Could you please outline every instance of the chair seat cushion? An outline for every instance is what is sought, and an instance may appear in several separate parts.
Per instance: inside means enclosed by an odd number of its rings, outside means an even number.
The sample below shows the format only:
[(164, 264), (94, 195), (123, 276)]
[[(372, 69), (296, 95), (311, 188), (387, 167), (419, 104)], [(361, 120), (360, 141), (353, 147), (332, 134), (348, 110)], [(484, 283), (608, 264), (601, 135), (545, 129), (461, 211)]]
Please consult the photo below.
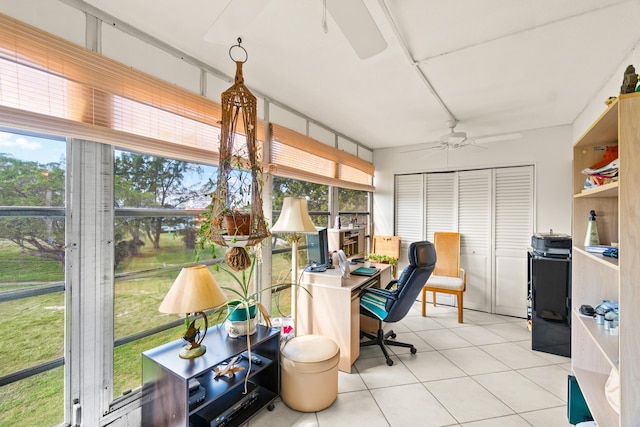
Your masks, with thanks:
[[(361, 297), (360, 304), (361, 308), (372, 314), (374, 316), (381, 320), (386, 320), (388, 313), (385, 307), (388, 299), (378, 295), (369, 292), (365, 292)], [(382, 291), (387, 291), (385, 290), (379, 290)]]
[(441, 276), (435, 275), (431, 275), (427, 281), (425, 286), (428, 288), (433, 288), (449, 290), (454, 291), (460, 291), (464, 290), (464, 284), (462, 279), (458, 277)]

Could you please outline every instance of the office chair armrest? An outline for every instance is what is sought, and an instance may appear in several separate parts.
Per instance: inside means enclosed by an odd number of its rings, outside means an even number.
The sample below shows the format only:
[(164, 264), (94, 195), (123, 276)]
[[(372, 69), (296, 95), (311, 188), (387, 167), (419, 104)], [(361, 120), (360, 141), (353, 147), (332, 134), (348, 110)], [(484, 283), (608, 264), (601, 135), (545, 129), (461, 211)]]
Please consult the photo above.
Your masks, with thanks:
[(388, 290), (376, 288), (366, 288), (361, 291), (360, 296), (361, 296), (365, 293), (371, 293), (382, 297), (388, 300), (397, 300), (397, 295), (393, 292), (389, 292)]
[(385, 289), (389, 290), (390, 289), (397, 284), (398, 280), (391, 280), (393, 281), (389, 282), (385, 288)]

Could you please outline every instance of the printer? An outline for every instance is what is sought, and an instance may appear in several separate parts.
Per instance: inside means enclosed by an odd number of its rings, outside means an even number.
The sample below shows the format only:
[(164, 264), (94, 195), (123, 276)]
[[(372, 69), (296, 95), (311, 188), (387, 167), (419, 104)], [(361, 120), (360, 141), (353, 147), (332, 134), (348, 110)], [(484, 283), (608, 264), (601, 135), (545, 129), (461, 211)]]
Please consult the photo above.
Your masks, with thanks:
[(553, 229), (548, 233), (536, 233), (532, 236), (531, 243), (532, 251), (534, 255), (546, 257), (569, 258), (571, 254), (572, 239), (570, 235), (565, 234), (553, 233)]

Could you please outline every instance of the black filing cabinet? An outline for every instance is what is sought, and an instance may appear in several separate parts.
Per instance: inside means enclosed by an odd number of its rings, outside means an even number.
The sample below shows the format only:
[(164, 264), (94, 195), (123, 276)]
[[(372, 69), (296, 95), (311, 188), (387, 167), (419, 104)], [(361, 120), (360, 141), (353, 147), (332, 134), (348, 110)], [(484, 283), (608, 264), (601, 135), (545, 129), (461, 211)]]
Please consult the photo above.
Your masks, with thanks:
[(531, 316), (532, 349), (567, 357), (571, 357), (571, 257), (548, 256), (542, 255), (532, 249), (528, 254), (528, 278)]

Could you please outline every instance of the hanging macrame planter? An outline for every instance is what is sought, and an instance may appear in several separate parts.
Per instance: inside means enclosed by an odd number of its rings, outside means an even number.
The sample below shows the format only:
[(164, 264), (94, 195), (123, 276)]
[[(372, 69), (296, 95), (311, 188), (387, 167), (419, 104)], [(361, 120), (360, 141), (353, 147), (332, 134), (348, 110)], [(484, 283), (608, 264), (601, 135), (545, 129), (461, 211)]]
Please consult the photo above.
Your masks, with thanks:
[[(260, 151), (257, 144), (257, 103), (256, 98), (244, 84), (242, 65), (249, 58), (246, 51), (240, 44), (242, 39), (238, 39), (238, 44), (230, 47), (229, 54), (236, 64), (235, 84), (222, 93), (222, 117), (218, 175), (210, 206), (210, 226), (208, 230), (208, 239), (218, 245), (232, 247), (227, 253), (227, 259), (236, 260), (229, 265), (238, 271), (247, 268), (244, 246), (254, 246), (270, 235), (264, 217), (262, 199), (262, 171), (260, 165)], [(233, 48), (240, 48), (246, 57), (243, 61), (238, 61), (233, 58), (232, 53)]]

